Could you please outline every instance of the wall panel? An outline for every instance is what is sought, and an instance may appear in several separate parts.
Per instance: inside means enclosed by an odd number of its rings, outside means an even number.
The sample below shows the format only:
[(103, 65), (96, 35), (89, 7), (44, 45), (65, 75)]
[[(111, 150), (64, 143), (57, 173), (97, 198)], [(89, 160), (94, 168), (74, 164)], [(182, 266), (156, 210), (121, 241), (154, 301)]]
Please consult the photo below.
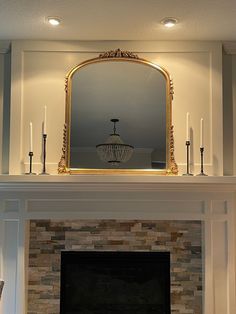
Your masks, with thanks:
[[(181, 171), (185, 171), (185, 123), (186, 111), (191, 113), (192, 142), (191, 157), (192, 170), (199, 173), (199, 126), (201, 116), (205, 121), (205, 142), (206, 148), (205, 152), (206, 172), (213, 174), (222, 174), (223, 168), (222, 148), (223, 142), (222, 107), (222, 79), (221, 75), (222, 65), (221, 43), (171, 42), (112, 42), (35, 42), (13, 42), (12, 65), (12, 94), (10, 170), (11, 174), (24, 173), (28, 160), (28, 144), (29, 122), (33, 121), (34, 131), (34, 167), (37, 172), (41, 171), (41, 158), (42, 150), (41, 135), (44, 105), (48, 106), (48, 156), (47, 160), (49, 172), (56, 173), (61, 152), (65, 105), (64, 80), (67, 73), (70, 69), (84, 60), (96, 57), (101, 52), (119, 47), (128, 50), (136, 52), (139, 56), (164, 66), (170, 73), (174, 82), (175, 95), (173, 105), (173, 122), (175, 130), (175, 155)], [(213, 131), (217, 126), (217, 134)]]

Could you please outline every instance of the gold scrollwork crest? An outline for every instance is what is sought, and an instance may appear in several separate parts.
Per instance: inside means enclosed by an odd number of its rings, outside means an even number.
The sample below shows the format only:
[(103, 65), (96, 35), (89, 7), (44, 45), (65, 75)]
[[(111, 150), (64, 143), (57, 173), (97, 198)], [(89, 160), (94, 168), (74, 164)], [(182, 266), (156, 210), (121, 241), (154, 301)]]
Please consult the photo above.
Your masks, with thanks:
[(99, 58), (126, 58), (139, 59), (139, 57), (135, 54), (131, 52), (127, 51), (124, 51), (118, 48), (119, 49), (113, 50), (111, 50), (107, 52), (105, 52), (99, 55)]

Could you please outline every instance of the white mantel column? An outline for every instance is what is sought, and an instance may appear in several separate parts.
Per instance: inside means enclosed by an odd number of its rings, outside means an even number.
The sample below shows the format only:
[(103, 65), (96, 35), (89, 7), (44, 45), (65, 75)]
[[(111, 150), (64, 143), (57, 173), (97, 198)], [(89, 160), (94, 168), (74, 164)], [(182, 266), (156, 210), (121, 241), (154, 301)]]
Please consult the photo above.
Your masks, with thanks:
[(1, 220), (0, 226), (1, 238), (1, 273), (2, 278), (5, 282), (2, 297), (1, 304), (1, 308), (2, 312), (0, 312), (2, 314), (10, 313), (13, 314), (23, 313), (16, 310), (17, 291), (16, 282), (17, 275), (18, 253), (19, 246), (18, 239), (18, 220), (5, 219), (7, 220)]

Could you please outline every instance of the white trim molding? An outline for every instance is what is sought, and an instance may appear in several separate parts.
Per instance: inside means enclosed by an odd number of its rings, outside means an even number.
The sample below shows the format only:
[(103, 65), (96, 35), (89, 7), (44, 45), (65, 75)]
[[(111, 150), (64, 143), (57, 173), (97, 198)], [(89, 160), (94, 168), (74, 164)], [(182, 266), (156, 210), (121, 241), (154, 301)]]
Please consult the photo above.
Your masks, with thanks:
[(226, 41), (228, 42), (224, 42), (223, 45), (224, 50), (226, 54), (230, 54), (232, 55), (236, 54), (236, 42), (234, 41)]
[(11, 42), (7, 40), (0, 40), (0, 54), (4, 54), (8, 52), (9, 52), (10, 48)]

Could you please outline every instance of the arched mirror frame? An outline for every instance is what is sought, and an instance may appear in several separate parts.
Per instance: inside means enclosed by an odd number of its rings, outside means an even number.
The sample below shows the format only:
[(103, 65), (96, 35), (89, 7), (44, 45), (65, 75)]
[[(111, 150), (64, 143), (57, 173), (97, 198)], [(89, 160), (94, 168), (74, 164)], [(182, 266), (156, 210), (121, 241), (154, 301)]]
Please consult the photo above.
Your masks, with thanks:
[[(129, 174), (174, 175), (178, 174), (178, 167), (175, 161), (174, 152), (174, 141), (172, 119), (172, 103), (174, 91), (173, 90), (173, 83), (168, 72), (164, 68), (145, 59), (140, 58), (134, 53), (117, 49), (100, 54), (99, 57), (87, 60), (74, 67), (67, 75), (65, 81), (66, 105), (65, 120), (63, 136), (63, 142), (62, 155), (58, 165), (58, 173), (61, 174)], [(166, 165), (167, 165), (166, 169), (98, 169), (76, 168), (70, 168), (70, 149), (71, 105), (72, 83), (72, 78), (75, 72), (88, 65), (100, 62), (121, 62), (119, 61), (125, 62), (124, 61), (137, 63), (152, 67), (161, 73), (166, 78)]]

